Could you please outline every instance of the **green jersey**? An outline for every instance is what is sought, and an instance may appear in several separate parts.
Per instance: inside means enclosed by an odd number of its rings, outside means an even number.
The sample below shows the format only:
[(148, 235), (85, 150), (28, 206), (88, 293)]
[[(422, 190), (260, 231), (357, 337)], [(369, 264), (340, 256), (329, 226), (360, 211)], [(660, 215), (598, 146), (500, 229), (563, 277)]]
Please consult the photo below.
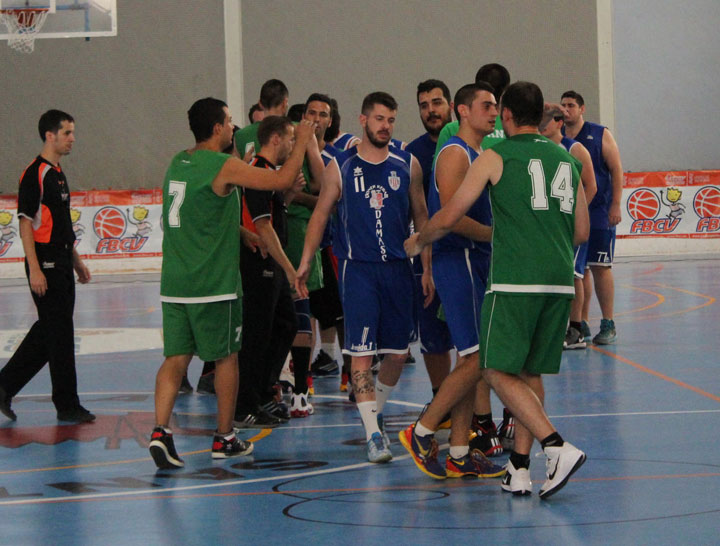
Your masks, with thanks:
[(492, 148), (503, 159), (503, 173), (496, 185), (488, 185), (493, 218), (492, 252), (488, 283), (488, 292), (557, 295), (569, 298), (574, 298), (574, 259), (573, 244), (576, 197), (580, 179), (575, 159), (562, 148), (539, 134), (520, 134), (504, 140)]
[(246, 159), (246, 154), (250, 154), (251, 157), (260, 151), (260, 145), (257, 137), (258, 129), (260, 122), (256, 122), (234, 132), (234, 145), (241, 158)]
[(181, 152), (174, 157), (167, 171), (163, 185), (163, 258), (161, 276), (160, 299), (164, 302), (187, 303), (203, 303), (237, 299), (242, 294), (239, 280), (240, 228), (240, 202), (238, 190), (234, 190), (227, 196), (220, 197), (212, 190), (212, 183), (230, 155), (206, 150), (197, 150), (191, 154), (186, 151)]
[[(483, 138), (481, 146), (484, 150), (492, 147), (506, 138), (503, 130), (500, 116), (498, 115), (496, 119), (495, 130), (491, 133)], [(436, 147), (435, 156), (437, 155), (447, 140), (458, 133), (459, 129), (459, 121), (453, 121), (444, 126), (438, 138)]]

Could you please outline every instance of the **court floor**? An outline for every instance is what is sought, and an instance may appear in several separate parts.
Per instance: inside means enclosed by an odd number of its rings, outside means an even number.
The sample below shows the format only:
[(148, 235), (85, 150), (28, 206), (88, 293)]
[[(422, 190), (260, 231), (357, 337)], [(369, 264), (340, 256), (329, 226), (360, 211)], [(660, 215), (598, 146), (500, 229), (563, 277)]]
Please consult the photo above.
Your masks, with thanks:
[[(545, 502), (536, 496), (517, 498), (501, 491), (498, 479), (434, 481), (418, 471), (397, 440), (397, 432), (413, 420), (432, 393), (419, 352), (414, 348), (417, 364), (407, 366), (385, 412), (395, 458), (387, 465), (367, 464), (359, 415), (338, 388), (339, 378), (316, 378), (315, 415), (272, 430), (245, 431), (241, 435), (257, 442), (252, 456), (216, 462), (209, 455), (215, 405), (214, 396), (193, 394), (179, 395), (172, 426), (186, 469), (157, 472), (146, 448), (153, 421), (153, 381), (161, 359), (159, 284), (155, 276), (98, 277), (88, 286), (79, 286), (75, 317), (81, 402), (99, 416), (93, 425), (60, 425), (55, 417), (46, 367), (13, 401), (17, 423), (0, 418), (0, 544), (80, 544), (333, 543), (457, 544), (470, 542), (529, 544), (717, 544), (720, 540), (720, 374), (718, 355), (720, 282), (717, 274), (720, 259), (715, 258), (672, 261), (627, 261), (615, 267), (617, 345), (565, 353), (560, 375), (546, 378), (547, 412), (562, 435), (587, 453), (588, 461), (561, 492)], [(0, 284), (0, 365), (4, 365), (36, 316), (26, 283), (19, 279)], [(535, 444), (530, 472), (536, 492), (544, 479), (544, 460)], [(195, 386), (202, 364), (193, 360), (189, 377)], [(593, 307), (591, 326), (597, 331), (599, 309)], [(501, 417), (501, 404), (493, 397), (494, 417)]]

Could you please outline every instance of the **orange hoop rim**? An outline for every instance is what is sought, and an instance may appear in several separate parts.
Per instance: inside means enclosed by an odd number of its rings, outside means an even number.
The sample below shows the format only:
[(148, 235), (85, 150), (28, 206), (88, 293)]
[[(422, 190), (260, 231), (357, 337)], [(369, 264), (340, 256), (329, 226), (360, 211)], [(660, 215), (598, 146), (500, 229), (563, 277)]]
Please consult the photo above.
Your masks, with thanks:
[(47, 12), (51, 8), (31, 8), (4, 8), (0, 9), (0, 13), (7, 13), (11, 14), (21, 12)]

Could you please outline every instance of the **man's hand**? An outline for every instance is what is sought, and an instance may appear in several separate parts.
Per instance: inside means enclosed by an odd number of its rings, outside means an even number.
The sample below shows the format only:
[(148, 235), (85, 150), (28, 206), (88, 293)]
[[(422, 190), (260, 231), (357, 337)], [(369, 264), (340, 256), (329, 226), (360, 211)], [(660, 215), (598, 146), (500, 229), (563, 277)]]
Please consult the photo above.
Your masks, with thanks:
[(295, 279), (294, 283), (297, 294), (301, 299), (308, 298), (309, 296), (309, 292), (306, 285), (310, 270), (310, 268), (305, 262), (301, 262), (300, 266), (297, 270)]
[(404, 243), (404, 248), (408, 257), (412, 258), (420, 254), (424, 246), (420, 246), (418, 242), (419, 232), (416, 232), (407, 239)]
[(84, 284), (88, 283), (91, 279), (91, 274), (89, 270), (82, 260), (78, 260), (74, 265), (74, 269), (78, 277), (78, 282)]
[[(295, 132), (296, 142), (304, 147), (309, 145), (309, 141), (315, 139), (314, 130), (314, 123), (307, 120), (303, 120), (295, 126)], [(317, 142), (315, 145), (317, 146)]]
[(34, 271), (30, 270), (29, 278), (31, 290), (40, 297), (44, 296), (47, 290), (47, 281), (45, 276), (42, 270), (38, 269)]
[(614, 204), (614, 203), (610, 205), (608, 218), (610, 226), (614, 226), (618, 225), (621, 221), (621, 209), (619, 204)]
[(298, 174), (293, 185), (290, 190), (294, 193), (298, 193), (302, 191), (306, 184), (305, 176), (301, 170)]
[(426, 308), (430, 305), (434, 298), (435, 294), (435, 288), (433, 279), (431, 271), (424, 270), (421, 278), (421, 282), (423, 290), (424, 299), (423, 304), (424, 308)]
[(252, 232), (248, 230), (242, 230), (241, 235), (242, 241), (245, 246), (249, 248), (254, 252), (260, 251), (262, 257), (267, 258), (268, 253), (268, 249), (267, 245), (257, 233)]

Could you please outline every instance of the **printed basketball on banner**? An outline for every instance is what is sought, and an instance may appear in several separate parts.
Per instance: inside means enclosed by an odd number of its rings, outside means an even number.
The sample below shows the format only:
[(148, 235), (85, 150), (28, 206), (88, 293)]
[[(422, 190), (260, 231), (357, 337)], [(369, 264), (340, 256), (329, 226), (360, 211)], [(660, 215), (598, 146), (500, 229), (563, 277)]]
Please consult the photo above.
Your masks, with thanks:
[(659, 198), (653, 191), (646, 188), (635, 190), (628, 198), (627, 203), (628, 212), (634, 220), (652, 220), (659, 214), (661, 206)]
[(695, 231), (702, 232), (716, 232), (720, 230), (720, 189), (716, 186), (707, 186), (700, 189), (695, 195), (693, 202), (693, 207), (696, 213), (700, 218)]
[(99, 239), (115, 238), (119, 238), (123, 236), (127, 227), (127, 222), (123, 213), (116, 207), (109, 206), (99, 209), (93, 218), (93, 226), (95, 233)]
[[(646, 188), (641, 188), (632, 192), (627, 200), (627, 210), (633, 221), (630, 230), (631, 234), (668, 234), (674, 232), (681, 221), (682, 205), (678, 203), (682, 193), (676, 188), (669, 188), (667, 198), (660, 189), (660, 197), (653, 190)], [(658, 218), (663, 205), (668, 206), (671, 210), (667, 217)]]

